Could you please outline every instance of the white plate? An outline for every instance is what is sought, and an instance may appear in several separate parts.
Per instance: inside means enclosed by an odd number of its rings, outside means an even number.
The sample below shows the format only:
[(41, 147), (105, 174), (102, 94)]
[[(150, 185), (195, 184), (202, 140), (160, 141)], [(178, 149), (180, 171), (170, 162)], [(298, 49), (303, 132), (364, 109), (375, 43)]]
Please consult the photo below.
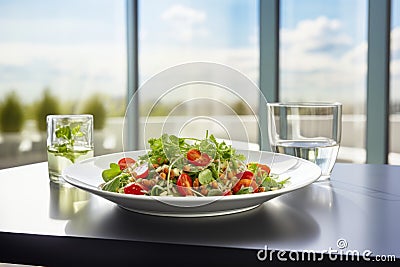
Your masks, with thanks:
[(290, 176), (290, 183), (283, 188), (278, 190), (251, 194), (224, 196), (192, 197), (154, 196), (135, 195), (121, 194), (99, 190), (99, 185), (103, 182), (101, 174), (103, 170), (108, 168), (111, 162), (116, 162), (123, 157), (131, 157), (136, 159), (146, 151), (131, 151), (111, 154), (95, 157), (72, 165), (66, 168), (63, 173), (64, 179), (69, 183), (77, 187), (109, 200), (128, 210), (148, 214), (165, 216), (188, 217), (213, 216), (234, 213), (252, 209), (273, 198), (307, 186), (318, 179), (321, 174), (320, 168), (315, 164), (305, 160), (287, 155), (262, 151), (238, 151), (244, 154), (249, 162), (259, 162), (271, 166), (271, 173), (279, 174), (280, 179), (284, 179)]

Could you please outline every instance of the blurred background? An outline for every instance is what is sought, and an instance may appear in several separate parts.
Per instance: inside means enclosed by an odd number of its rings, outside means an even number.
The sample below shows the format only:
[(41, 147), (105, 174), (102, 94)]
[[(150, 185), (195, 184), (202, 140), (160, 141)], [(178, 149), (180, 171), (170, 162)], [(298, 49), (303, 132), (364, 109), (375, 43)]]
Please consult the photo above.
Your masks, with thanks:
[[(127, 0), (73, 0), (69, 1), (49, 0), (0, 0), (0, 169), (47, 160), (46, 145), (45, 119), (47, 114), (66, 114), (89, 113), (94, 115), (95, 125), (95, 155), (122, 151), (122, 130), (123, 118), (128, 101), (127, 96)], [(344, 104), (342, 144), (339, 153), (339, 162), (366, 163), (366, 130), (368, 23), (368, 0), (280, 0), (279, 43), (279, 101), (337, 101)], [(138, 73), (139, 85), (166, 68), (191, 61), (209, 61), (227, 65), (241, 72), (258, 86), (260, 78), (259, 0), (200, 0), (138, 0)], [(388, 163), (400, 165), (400, 143), (396, 140), (400, 127), (400, 0), (391, 0), (390, 53), (390, 80), (389, 129), (389, 146)], [(247, 106), (236, 100), (232, 100), (231, 106), (254, 131), (250, 138), (250, 142), (259, 143), (256, 122), (252, 110), (257, 110), (259, 101), (257, 96)], [(149, 119), (153, 125), (161, 124), (177, 102), (172, 99), (160, 103)], [(141, 97), (138, 108), (142, 119), (147, 115), (146, 110), (157, 100), (157, 92), (149, 92)], [(182, 113), (173, 116), (191, 116), (190, 109), (183, 109)], [(212, 110), (222, 116), (229, 120), (229, 115), (220, 110)]]

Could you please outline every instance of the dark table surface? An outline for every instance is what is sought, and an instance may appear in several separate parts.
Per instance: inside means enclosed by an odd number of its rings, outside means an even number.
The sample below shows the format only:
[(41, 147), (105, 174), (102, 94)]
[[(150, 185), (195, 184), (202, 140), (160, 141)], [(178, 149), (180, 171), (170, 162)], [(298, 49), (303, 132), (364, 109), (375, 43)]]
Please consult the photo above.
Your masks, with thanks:
[(0, 170), (0, 262), (54, 266), (133, 265), (137, 263), (161, 263), (175, 265), (180, 263), (184, 265), (222, 263), (254, 264), (259, 263), (304, 260), (335, 262), (345, 260), (357, 260), (354, 255), (360, 254), (359, 260), (367, 261), (400, 261), (400, 166), (336, 163), (330, 181), (317, 182), (298, 190), (275, 198), (252, 210), (240, 213), (215, 217), (189, 218), (158, 217), (128, 211), (106, 200), (73, 187), (60, 185), (49, 182), (46, 162), (8, 169)]

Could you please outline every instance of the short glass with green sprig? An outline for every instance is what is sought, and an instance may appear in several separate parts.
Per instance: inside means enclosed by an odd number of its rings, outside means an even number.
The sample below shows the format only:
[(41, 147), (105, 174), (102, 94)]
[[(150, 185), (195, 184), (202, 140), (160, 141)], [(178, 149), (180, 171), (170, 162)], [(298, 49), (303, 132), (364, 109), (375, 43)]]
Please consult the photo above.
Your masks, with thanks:
[(49, 177), (52, 182), (63, 182), (62, 175), (63, 169), (70, 165), (88, 158), (92, 158), (94, 154), (93, 139), (93, 116), (89, 114), (82, 115), (47, 115), (47, 132), (48, 136), (47, 141), (47, 151), (48, 157)]

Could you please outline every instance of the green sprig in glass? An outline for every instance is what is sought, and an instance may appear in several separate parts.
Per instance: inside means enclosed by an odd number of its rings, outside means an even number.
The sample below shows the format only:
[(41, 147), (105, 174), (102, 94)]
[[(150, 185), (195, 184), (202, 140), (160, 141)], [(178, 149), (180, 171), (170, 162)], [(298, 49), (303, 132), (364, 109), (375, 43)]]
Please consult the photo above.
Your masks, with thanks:
[(49, 115), (47, 119), (48, 129), (48, 137), (47, 148), (48, 154), (49, 174), (51, 181), (59, 181), (61, 176), (62, 171), (65, 167), (87, 158), (93, 157), (93, 115)]

